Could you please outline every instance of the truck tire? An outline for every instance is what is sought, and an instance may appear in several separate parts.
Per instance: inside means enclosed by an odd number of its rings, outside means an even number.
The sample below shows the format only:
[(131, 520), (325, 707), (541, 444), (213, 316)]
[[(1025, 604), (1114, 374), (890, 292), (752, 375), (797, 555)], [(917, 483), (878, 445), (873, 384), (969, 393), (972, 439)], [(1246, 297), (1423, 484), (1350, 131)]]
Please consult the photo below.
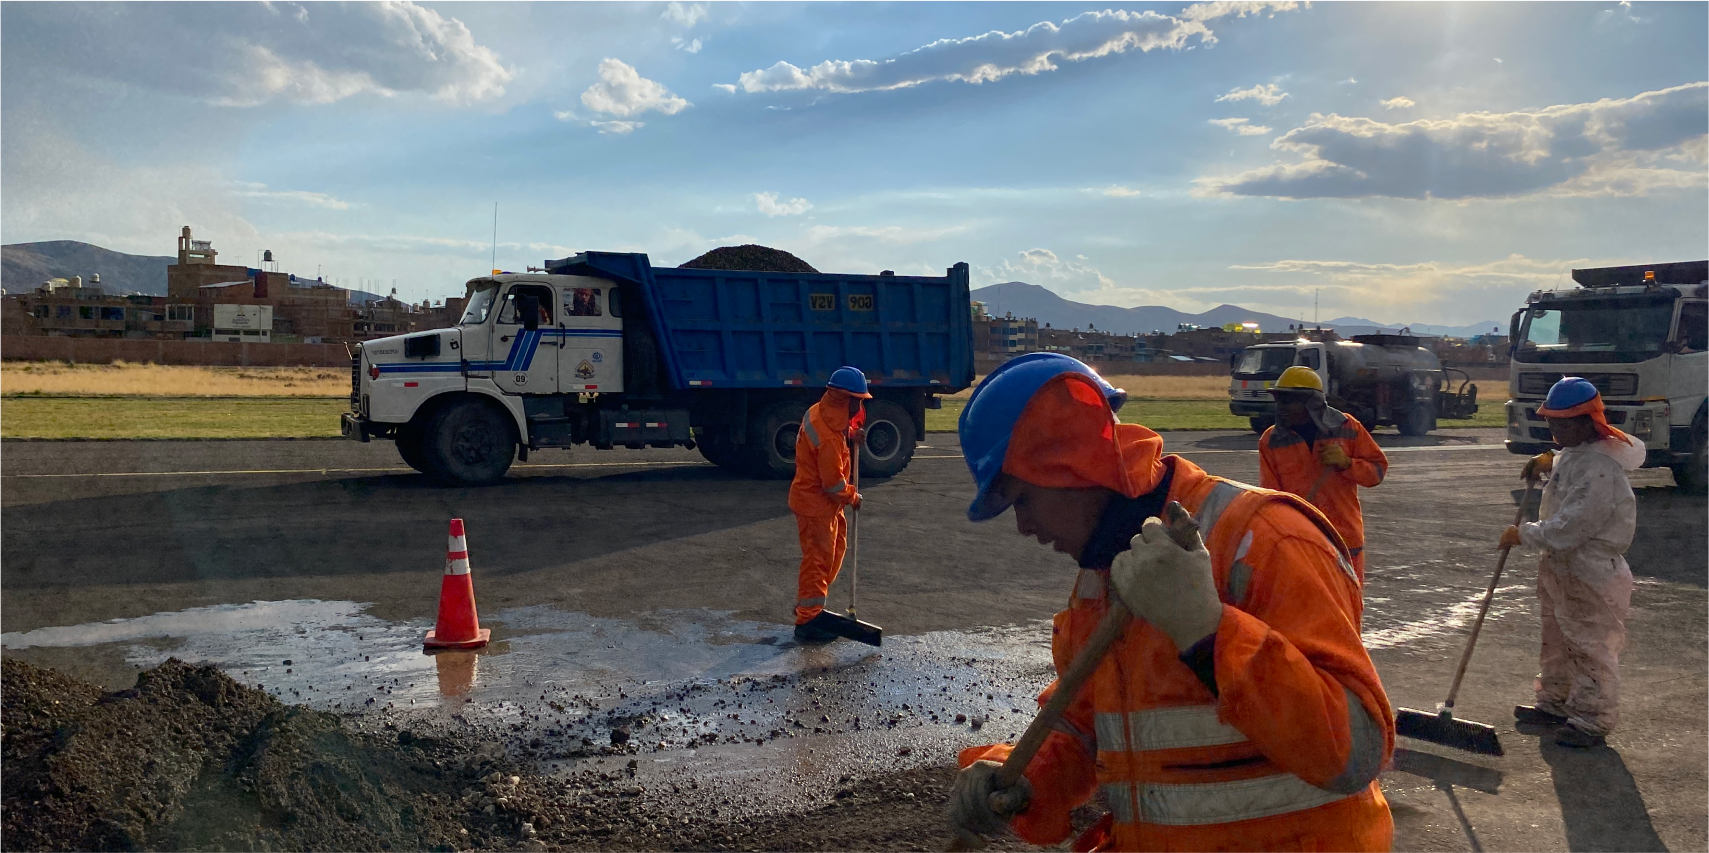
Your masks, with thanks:
[(423, 431), (422, 456), (429, 475), (443, 484), (465, 486), (490, 484), (502, 479), (516, 455), (517, 443), (514, 428), (494, 406), (475, 399), (466, 399), (446, 406), (431, 418)]
[(1701, 416), (1694, 425), (1691, 435), (1690, 453), (1687, 461), (1671, 466), (1678, 489), (1688, 494), (1699, 495), (1709, 494), (1709, 424)]
[(914, 432), (914, 421), (902, 406), (889, 401), (876, 399), (867, 402), (866, 439), (860, 453), (860, 472), (862, 477), (888, 478), (899, 474), (910, 462), (918, 440)]
[(808, 409), (805, 403), (787, 401), (774, 404), (762, 410), (759, 416), (750, 421), (748, 441), (745, 456), (746, 467), (755, 475), (767, 479), (789, 479), (795, 475), (795, 443), (799, 434), (800, 424)]
[(1415, 402), (1398, 421), (1397, 426), (1401, 435), (1414, 437), (1427, 435), (1434, 425), (1434, 407), (1426, 402)]
[(1271, 426), (1275, 423), (1275, 418), (1251, 417), (1249, 420), (1249, 424), (1252, 431), (1260, 436)]
[(745, 467), (743, 463), (742, 454), (743, 447), (735, 443), (728, 430), (720, 428), (706, 428), (696, 440), (696, 447), (706, 460), (722, 468), (734, 471), (744, 471)]
[(429, 473), (423, 450), (424, 439), (421, 426), (411, 423), (398, 428), (395, 443), (401, 457), (412, 469), (424, 474)]

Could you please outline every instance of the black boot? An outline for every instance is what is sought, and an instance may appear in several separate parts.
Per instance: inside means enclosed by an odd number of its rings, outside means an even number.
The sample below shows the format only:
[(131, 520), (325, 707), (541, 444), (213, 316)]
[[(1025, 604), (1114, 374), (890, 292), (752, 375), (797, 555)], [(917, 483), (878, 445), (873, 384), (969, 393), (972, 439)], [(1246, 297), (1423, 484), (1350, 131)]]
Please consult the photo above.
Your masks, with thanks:
[(1514, 708), (1514, 716), (1518, 724), (1523, 725), (1547, 727), (1553, 728), (1567, 724), (1567, 717), (1547, 712), (1530, 705), (1519, 705)]
[(804, 644), (823, 644), (838, 639), (840, 635), (826, 629), (823, 624), (829, 620), (826, 613), (822, 612), (807, 622), (794, 627), (794, 636), (797, 642)]

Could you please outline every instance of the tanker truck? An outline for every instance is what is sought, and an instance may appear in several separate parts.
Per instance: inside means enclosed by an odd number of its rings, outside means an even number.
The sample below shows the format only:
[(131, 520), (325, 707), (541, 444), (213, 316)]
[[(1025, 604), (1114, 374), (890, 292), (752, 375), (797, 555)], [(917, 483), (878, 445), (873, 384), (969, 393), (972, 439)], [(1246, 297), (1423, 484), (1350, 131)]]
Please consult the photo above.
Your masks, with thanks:
[(1322, 379), (1330, 405), (1354, 417), (1368, 429), (1392, 424), (1404, 435), (1420, 437), (1436, 427), (1437, 419), (1470, 419), (1477, 411), (1476, 389), (1464, 371), (1442, 367), (1435, 354), (1413, 336), (1382, 334), (1357, 335), (1346, 341), (1327, 335), (1248, 347), (1234, 359), (1229, 393), (1231, 414), (1248, 418), (1252, 430), (1261, 434), (1275, 419), (1275, 406), (1269, 390), (1286, 368), (1300, 364), (1313, 370)]

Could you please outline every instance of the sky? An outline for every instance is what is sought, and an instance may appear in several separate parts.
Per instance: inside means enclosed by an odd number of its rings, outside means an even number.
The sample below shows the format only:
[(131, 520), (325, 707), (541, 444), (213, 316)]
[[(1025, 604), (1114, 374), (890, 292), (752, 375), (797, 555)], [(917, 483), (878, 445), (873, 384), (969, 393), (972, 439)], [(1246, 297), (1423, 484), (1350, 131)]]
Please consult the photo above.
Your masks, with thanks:
[(1190, 4), (970, 3), (0, 3), (0, 241), (76, 240), (136, 254), (172, 255), (180, 225), (213, 242), (223, 261), (251, 265), (269, 248), (283, 270), (415, 301), (461, 294), (464, 282), (494, 267), (510, 271), (586, 250), (647, 252), (655, 265), (676, 265), (717, 246), (755, 242), (791, 251), (824, 272), (936, 275), (965, 260), (977, 286), (1022, 279), (1081, 302), (1201, 311), (1225, 302), (1307, 320), (1352, 315), (1384, 322), (1459, 325), (1506, 317), (1532, 289), (1570, 286), (1570, 268), (1709, 258), (1709, 3), (1305, 3), (1216, 1)]

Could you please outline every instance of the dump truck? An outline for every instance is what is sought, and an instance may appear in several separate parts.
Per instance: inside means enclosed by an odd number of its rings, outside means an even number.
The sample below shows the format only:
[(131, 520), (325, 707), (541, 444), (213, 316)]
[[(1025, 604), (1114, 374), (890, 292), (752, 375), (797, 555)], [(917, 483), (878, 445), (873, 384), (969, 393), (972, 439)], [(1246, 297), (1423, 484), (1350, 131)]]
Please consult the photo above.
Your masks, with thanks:
[(1603, 396), (1608, 422), (1646, 442), (1646, 467), (1670, 467), (1680, 488), (1701, 494), (1709, 488), (1709, 316), (1709, 260), (1579, 269), (1570, 271), (1577, 288), (1534, 292), (1510, 321), (1510, 372), (1506, 447), (1515, 454), (1534, 454), (1555, 446), (1546, 419), (1536, 414), (1551, 386), (1565, 375), (1590, 380)]
[(1275, 404), (1269, 390), (1286, 368), (1300, 364), (1314, 370), (1323, 381), (1329, 404), (1354, 417), (1368, 429), (1392, 424), (1404, 435), (1421, 436), (1436, 428), (1437, 419), (1470, 419), (1477, 411), (1476, 387), (1464, 371), (1443, 367), (1434, 353), (1413, 336), (1393, 334), (1356, 335), (1345, 342), (1328, 333), (1289, 341), (1256, 345), (1243, 350), (1234, 358), (1229, 393), (1231, 414), (1248, 418), (1252, 431), (1261, 433), (1275, 421)]
[(867, 477), (891, 477), (906, 468), (925, 429), (925, 410), (941, 407), (940, 396), (965, 389), (974, 381), (968, 265), (956, 264), (944, 277), (726, 271), (653, 267), (645, 254), (585, 252), (525, 273), (497, 273), (467, 282), (467, 309), (456, 327), (371, 340), (352, 348), (350, 411), (341, 415), (341, 432), (355, 441), (392, 440), (406, 464), (443, 484), (474, 485), (499, 481), (513, 462), (543, 448), (693, 448), (719, 466), (755, 477), (792, 477), (796, 436), (807, 408), (819, 398), (832, 371), (847, 364), (863, 369), (871, 386), (860, 471)]

